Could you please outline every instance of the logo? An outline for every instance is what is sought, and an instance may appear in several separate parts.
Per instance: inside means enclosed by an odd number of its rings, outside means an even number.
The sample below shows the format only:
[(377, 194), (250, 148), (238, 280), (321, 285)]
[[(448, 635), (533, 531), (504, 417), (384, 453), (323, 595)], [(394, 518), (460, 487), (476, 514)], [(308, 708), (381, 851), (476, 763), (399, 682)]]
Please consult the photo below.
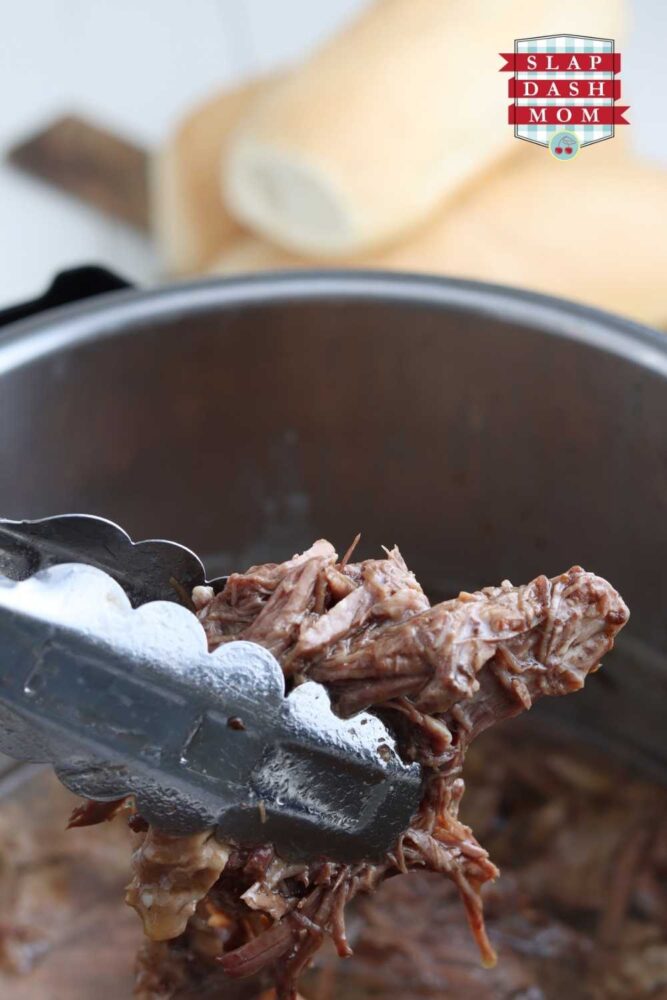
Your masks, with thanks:
[(513, 53), (500, 53), (505, 62), (500, 71), (514, 74), (508, 81), (509, 95), (513, 102), (508, 109), (508, 121), (514, 128), (515, 137), (547, 147), (557, 160), (572, 160), (583, 147), (614, 137), (616, 125), (630, 124), (624, 117), (629, 107), (616, 105), (621, 96), (621, 81), (617, 78), (621, 68), (621, 54), (615, 51), (615, 40), (563, 34), (515, 40)]

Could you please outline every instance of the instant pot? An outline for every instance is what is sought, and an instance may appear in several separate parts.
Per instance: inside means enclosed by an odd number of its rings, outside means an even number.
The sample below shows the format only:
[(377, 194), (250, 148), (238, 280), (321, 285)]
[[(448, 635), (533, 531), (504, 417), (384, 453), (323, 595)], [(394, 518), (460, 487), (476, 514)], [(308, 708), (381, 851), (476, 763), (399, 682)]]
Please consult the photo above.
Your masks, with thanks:
[[(527, 292), (464, 281), (374, 272), (294, 272), (139, 290), (91, 267), (61, 277), (44, 297), (6, 312), (0, 338), (0, 515), (20, 519), (70, 512), (101, 514), (123, 525), (135, 538), (160, 537), (181, 541), (203, 557), (210, 576), (289, 556), (324, 535), (342, 552), (361, 530), (360, 558), (396, 543), (434, 600), (508, 578), (520, 584), (543, 572), (552, 576), (577, 563), (611, 580), (632, 608), (631, 622), (603, 671), (575, 698), (544, 700), (533, 716), (604, 745), (656, 773), (666, 774), (665, 713), (667, 690), (667, 346), (661, 334), (596, 310)], [(61, 304), (73, 296), (88, 298), (74, 305)]]

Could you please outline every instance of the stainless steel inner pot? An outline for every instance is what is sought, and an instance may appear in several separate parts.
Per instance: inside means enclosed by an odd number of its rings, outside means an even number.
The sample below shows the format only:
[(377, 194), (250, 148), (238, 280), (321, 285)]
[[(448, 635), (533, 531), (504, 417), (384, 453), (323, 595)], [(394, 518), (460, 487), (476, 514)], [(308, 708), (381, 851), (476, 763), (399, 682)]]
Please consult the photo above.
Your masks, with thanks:
[(667, 646), (667, 346), (660, 334), (591, 309), (515, 290), (432, 278), (358, 272), (289, 274), (114, 293), (7, 327), (0, 335), (0, 514), (18, 519), (78, 510), (116, 519), (137, 538), (161, 536), (183, 541), (204, 557), (212, 575), (267, 559), (282, 559), (324, 534), (342, 551), (360, 530), (364, 557), (396, 542), (433, 597), (510, 578), (517, 583), (579, 563), (609, 578), (627, 599), (633, 615), (624, 640), (583, 694), (535, 709), (658, 770), (666, 767)]

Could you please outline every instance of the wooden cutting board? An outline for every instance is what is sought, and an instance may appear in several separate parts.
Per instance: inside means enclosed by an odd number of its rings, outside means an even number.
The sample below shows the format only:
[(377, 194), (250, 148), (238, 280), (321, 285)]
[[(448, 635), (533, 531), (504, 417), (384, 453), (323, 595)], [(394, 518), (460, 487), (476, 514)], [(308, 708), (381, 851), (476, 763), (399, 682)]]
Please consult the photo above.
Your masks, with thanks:
[(8, 161), (20, 169), (66, 192), (117, 220), (121, 220), (142, 231), (149, 230), (148, 168), (149, 156), (146, 150), (134, 143), (81, 117), (68, 114), (55, 120), (45, 128), (31, 135), (10, 149), (7, 155)]

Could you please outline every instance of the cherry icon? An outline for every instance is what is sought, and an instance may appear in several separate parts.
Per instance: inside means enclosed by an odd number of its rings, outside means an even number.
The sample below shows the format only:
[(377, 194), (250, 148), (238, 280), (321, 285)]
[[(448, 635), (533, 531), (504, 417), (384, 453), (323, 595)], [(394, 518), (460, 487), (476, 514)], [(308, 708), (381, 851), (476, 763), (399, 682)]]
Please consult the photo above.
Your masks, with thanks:
[(563, 151), (562, 147), (558, 146), (560, 147), (556, 147), (555, 150), (556, 154), (561, 155)]
[(565, 148), (565, 152), (567, 155), (571, 155), (573, 151), (572, 148), (573, 147), (567, 147)]

